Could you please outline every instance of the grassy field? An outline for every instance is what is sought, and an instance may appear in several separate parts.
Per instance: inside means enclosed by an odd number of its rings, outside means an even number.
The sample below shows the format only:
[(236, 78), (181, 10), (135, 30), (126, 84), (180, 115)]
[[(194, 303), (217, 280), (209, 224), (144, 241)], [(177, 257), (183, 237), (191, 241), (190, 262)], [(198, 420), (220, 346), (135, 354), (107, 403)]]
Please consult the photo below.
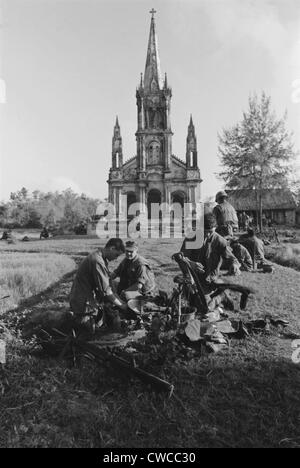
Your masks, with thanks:
[[(152, 365), (151, 370), (175, 385), (175, 395), (170, 399), (163, 395), (154, 393), (137, 381), (117, 375), (111, 371), (83, 361), (77, 368), (67, 367), (65, 362), (49, 358), (41, 358), (30, 353), (30, 344), (17, 335), (8, 345), (7, 374), (10, 386), (0, 398), (0, 447), (210, 447), (300, 447), (300, 367), (292, 362), (291, 336), (275, 331), (268, 335), (254, 335), (244, 340), (231, 340), (229, 347), (218, 354), (203, 354), (186, 360), (183, 356), (165, 355), (161, 362)], [(245, 273), (233, 281), (254, 287), (256, 294), (250, 298), (248, 309), (242, 313), (238, 310), (233, 314), (238, 318), (260, 318), (267, 314), (280, 316), (290, 321), (289, 330), (300, 334), (300, 272), (276, 264), (273, 274)], [(5, 312), (5, 322), (12, 332), (19, 329), (19, 317), (40, 310), (46, 311), (55, 308), (66, 307), (72, 279), (71, 274), (38, 295), (29, 293), (32, 297), (13, 311)], [(170, 293), (174, 285), (173, 276), (178, 273), (178, 267), (171, 259), (171, 254), (179, 250), (181, 241), (149, 240), (140, 241), (141, 254), (151, 259), (160, 288)], [(104, 243), (96, 239), (52, 240), (12, 246), (0, 244), (0, 262), (8, 255), (15, 255), (6, 250), (28, 251), (26, 255), (37, 257), (30, 250), (68, 255), (80, 260), (81, 255)], [(57, 278), (65, 273), (57, 269)]]
[(0, 254), (0, 297), (9, 296), (8, 298), (0, 301), (0, 316), (6, 311), (20, 304), (22, 300), (35, 295), (44, 290), (62, 276), (74, 269), (76, 265), (72, 259), (66, 256), (57, 254), (34, 253), (7, 252)]

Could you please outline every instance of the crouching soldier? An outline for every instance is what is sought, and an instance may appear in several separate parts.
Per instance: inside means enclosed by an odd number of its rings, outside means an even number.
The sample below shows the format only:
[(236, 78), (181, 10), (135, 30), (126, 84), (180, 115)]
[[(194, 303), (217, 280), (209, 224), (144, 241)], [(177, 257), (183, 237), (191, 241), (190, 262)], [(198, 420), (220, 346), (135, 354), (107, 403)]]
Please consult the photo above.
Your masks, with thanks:
[(236, 275), (240, 275), (240, 264), (232, 252), (226, 240), (216, 232), (216, 219), (213, 213), (208, 213), (204, 215), (204, 242), (200, 249), (194, 249), (192, 257), (188, 254), (192, 252), (185, 249), (185, 240), (181, 250), (184, 256), (185, 255), (193, 261), (199, 264), (199, 272), (202, 266), (204, 271), (198, 275), (202, 287), (205, 294), (209, 309), (213, 310), (217, 305), (222, 304), (226, 307), (233, 309), (233, 303), (227, 292), (223, 292), (215, 296), (217, 282), (222, 282), (219, 278), (221, 265), (224, 261), (228, 266), (229, 274)]
[(112, 308), (116, 308), (122, 311), (127, 311), (127, 305), (113, 292), (111, 283), (110, 272), (107, 263), (116, 259), (126, 251), (122, 239), (112, 238), (107, 243), (104, 248), (90, 254), (83, 260), (79, 267), (72, 286), (70, 297), (70, 304), (74, 319), (75, 325), (87, 332), (93, 332), (98, 321), (102, 320), (102, 316), (107, 320)]
[(243, 271), (251, 271), (252, 269), (253, 264), (250, 253), (249, 252), (246, 247), (240, 244), (237, 238), (233, 238), (230, 242), (230, 245), (234, 255), (237, 259), (241, 265), (240, 269)]
[(48, 239), (49, 237), (49, 232), (47, 228), (45, 227), (44, 226), (40, 234), (40, 239)]
[(127, 241), (125, 245), (125, 258), (118, 267), (112, 274), (112, 279), (121, 278), (117, 287), (117, 293), (121, 295), (121, 297), (126, 296), (126, 291), (136, 291), (144, 295), (154, 292), (155, 286), (155, 279), (154, 274), (148, 261), (138, 254), (138, 245), (133, 241)]
[(263, 241), (256, 236), (254, 229), (248, 227), (247, 234), (240, 236), (239, 242), (246, 247), (250, 254), (253, 264), (253, 268), (262, 268), (266, 265), (270, 266), (269, 265), (265, 258), (264, 246)]

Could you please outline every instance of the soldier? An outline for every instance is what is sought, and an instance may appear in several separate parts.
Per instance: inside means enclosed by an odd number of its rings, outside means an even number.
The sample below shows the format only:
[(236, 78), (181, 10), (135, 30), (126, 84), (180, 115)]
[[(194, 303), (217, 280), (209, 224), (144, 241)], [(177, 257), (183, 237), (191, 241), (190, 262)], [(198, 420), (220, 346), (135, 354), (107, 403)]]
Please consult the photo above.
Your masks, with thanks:
[(9, 229), (7, 230), (6, 230), (3, 232), (1, 240), (5, 240), (7, 241), (12, 239), (12, 231), (13, 230)]
[(257, 237), (255, 233), (254, 229), (248, 227), (247, 234), (241, 236), (239, 240), (240, 243), (247, 248), (251, 256), (254, 268), (258, 267), (259, 268), (268, 263), (265, 259), (264, 245), (262, 240)]
[(247, 248), (240, 244), (238, 239), (237, 238), (233, 238), (230, 243), (234, 256), (236, 257), (239, 262), (241, 266), (241, 270), (246, 271), (251, 271), (252, 269), (253, 264), (250, 253), (247, 249)]
[(248, 216), (246, 214), (244, 210), (240, 215), (241, 222), (240, 225), (241, 223), (240, 230), (241, 230), (245, 231), (247, 228), (247, 220)]
[(82, 325), (90, 331), (94, 328), (97, 320), (96, 314), (97, 306), (104, 307), (107, 305), (115, 306), (122, 311), (127, 311), (127, 305), (113, 292), (111, 282), (110, 274), (107, 263), (116, 259), (126, 251), (122, 239), (112, 238), (107, 243), (104, 248), (90, 254), (84, 259), (80, 265), (73, 283), (70, 296), (70, 305), (77, 325)]
[(218, 203), (213, 210), (213, 214), (214, 214), (216, 218), (217, 226), (216, 232), (224, 237), (233, 235), (233, 228), (238, 228), (238, 219), (236, 211), (232, 205), (227, 201), (228, 196), (225, 191), (221, 191), (216, 194), (215, 201)]
[[(208, 213), (204, 215), (204, 233), (205, 239), (201, 249), (187, 250), (185, 246), (186, 239), (180, 251), (191, 260), (193, 265), (194, 269), (199, 271), (198, 275), (201, 284), (210, 310), (214, 310), (217, 305), (222, 304), (226, 307), (233, 309), (234, 305), (228, 293), (224, 292), (217, 295), (215, 293), (219, 281), (220, 267), (224, 261), (228, 267), (230, 274), (236, 275), (240, 274), (240, 264), (232, 252), (226, 240), (216, 232), (216, 220), (213, 213)], [(200, 271), (202, 267), (204, 269), (204, 273)]]
[(236, 259), (228, 245), (226, 240), (216, 232), (216, 220), (214, 214), (210, 213), (204, 216), (204, 233), (205, 239), (203, 245), (199, 250), (198, 256), (198, 260), (204, 267), (205, 271), (206, 281), (211, 282), (218, 278), (223, 261), (225, 261), (229, 269), (229, 273), (237, 276), (240, 272), (238, 259)]
[(125, 293), (129, 288), (131, 291), (135, 290), (145, 295), (153, 291), (155, 287), (155, 280), (154, 275), (148, 261), (138, 254), (138, 245), (133, 241), (127, 241), (125, 245), (125, 253), (126, 257), (112, 274), (112, 279), (120, 277), (120, 281), (117, 290), (118, 294)]
[(47, 239), (49, 238), (49, 234), (48, 229), (44, 226), (40, 234), (40, 239), (45, 238), (43, 239)]

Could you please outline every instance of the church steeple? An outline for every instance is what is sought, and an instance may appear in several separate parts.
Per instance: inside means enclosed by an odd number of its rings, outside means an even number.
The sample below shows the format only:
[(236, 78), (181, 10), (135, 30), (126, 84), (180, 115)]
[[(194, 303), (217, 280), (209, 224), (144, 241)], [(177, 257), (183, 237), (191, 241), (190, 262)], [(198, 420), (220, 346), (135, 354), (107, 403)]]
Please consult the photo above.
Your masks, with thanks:
[[(152, 204), (157, 203), (175, 204), (179, 203), (183, 207), (185, 203), (192, 203), (191, 208), (186, 214), (192, 222), (193, 212), (197, 208), (194, 204), (201, 200), (200, 185), (202, 181), (197, 161), (197, 141), (192, 116), (187, 120), (188, 128), (186, 142), (186, 162), (183, 154), (180, 158), (172, 153), (171, 103), (172, 99), (172, 91), (167, 74), (161, 75), (157, 36), (156, 12), (153, 8), (150, 12), (150, 35), (147, 23), (144, 33), (146, 61), (140, 65), (145, 66), (144, 72), (137, 76), (137, 84), (135, 92), (137, 111), (136, 148), (136, 154), (123, 163), (122, 140), (119, 119), (115, 119), (112, 142), (112, 166), (109, 173), (109, 202), (115, 206), (115, 213), (120, 222), (117, 224), (119, 237), (126, 237), (127, 232), (123, 232), (123, 225), (126, 231), (126, 224), (123, 220), (129, 220), (136, 215), (138, 207), (141, 217), (141, 226), (145, 215), (157, 218), (152, 211)], [(161, 226), (160, 220), (155, 227), (155, 238)], [(127, 198), (127, 212), (126, 209), (125, 198)], [(139, 202), (139, 206), (132, 205)]]
[(193, 123), (192, 114), (190, 117), (190, 121), (188, 127), (188, 133), (186, 143), (186, 159), (187, 167), (190, 168), (196, 168), (198, 167), (197, 154), (197, 140), (195, 132), (195, 128)]
[(152, 16), (151, 21), (147, 52), (145, 71), (144, 76), (142, 75), (136, 91), (137, 105), (137, 116), (138, 126), (136, 134), (137, 140), (137, 156), (139, 173), (144, 173), (149, 166), (161, 166), (165, 172), (169, 172), (172, 150), (172, 134), (170, 116), (170, 111), (172, 91), (168, 84), (166, 75), (164, 80), (162, 80), (159, 60), (157, 40), (155, 20), (154, 15), (156, 13), (153, 8), (150, 12)]
[(123, 164), (123, 163), (122, 140), (118, 118), (118, 116), (117, 115), (112, 140), (112, 169), (121, 169)]
[(151, 21), (146, 61), (144, 77), (144, 87), (146, 92), (152, 91), (156, 91), (162, 88), (162, 80), (161, 76), (160, 63), (158, 51), (158, 44), (156, 32), (156, 28), (154, 14), (157, 12), (153, 9), (149, 12), (152, 14)]
[(165, 73), (164, 88), (166, 90), (168, 90), (167, 73)]

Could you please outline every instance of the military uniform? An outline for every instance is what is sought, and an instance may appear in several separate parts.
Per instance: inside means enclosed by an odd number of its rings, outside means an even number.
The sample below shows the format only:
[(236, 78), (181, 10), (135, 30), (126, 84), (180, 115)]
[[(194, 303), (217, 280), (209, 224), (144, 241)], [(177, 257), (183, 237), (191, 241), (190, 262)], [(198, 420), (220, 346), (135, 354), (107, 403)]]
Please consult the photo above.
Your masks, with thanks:
[(254, 235), (254, 236), (250, 237), (242, 236), (240, 238), (240, 242), (242, 245), (246, 247), (250, 254), (253, 262), (255, 264), (261, 265), (267, 263), (265, 259), (264, 248), (264, 246), (263, 241)]
[(198, 261), (204, 266), (206, 279), (207, 282), (214, 281), (219, 276), (221, 264), (224, 260), (230, 269), (235, 265), (239, 267), (239, 262), (233, 254), (226, 240), (220, 235), (216, 232), (213, 232), (206, 238), (202, 246), (199, 250), (198, 257)]
[(101, 248), (99, 250), (90, 254), (84, 259), (80, 265), (73, 283), (70, 296), (70, 306), (75, 315), (84, 315), (86, 311), (87, 303), (94, 304), (96, 298), (99, 303), (105, 302), (105, 297), (113, 294), (107, 260), (103, 257)]
[(118, 292), (119, 294), (123, 291), (135, 285), (142, 284), (142, 288), (141, 292), (144, 294), (151, 292), (155, 287), (155, 282), (154, 275), (150, 266), (146, 259), (139, 255), (137, 255), (134, 259), (130, 260), (126, 258), (122, 261), (118, 267), (114, 272), (113, 277), (119, 277), (120, 281), (118, 287)]
[(234, 255), (237, 259), (241, 265), (241, 270), (247, 271), (251, 271), (253, 266), (253, 264), (250, 253), (249, 252), (246, 247), (238, 243), (236, 243), (232, 245), (232, 250)]
[[(215, 282), (221, 282), (218, 278), (220, 272), (220, 268), (223, 262), (225, 262), (229, 269), (232, 269), (233, 265), (240, 266), (239, 262), (233, 254), (226, 240), (216, 232), (212, 232), (205, 240), (201, 248), (199, 249), (187, 250), (185, 247), (185, 240), (181, 249), (181, 252), (190, 259), (195, 272), (196, 271), (203, 290), (209, 310), (213, 311), (218, 305), (222, 304), (227, 307), (233, 307), (233, 303), (228, 295), (225, 291), (216, 294), (217, 287)], [(205, 273), (201, 272), (200, 265), (205, 271)]]
[(203, 267), (205, 271), (205, 275), (201, 275), (202, 282), (207, 285), (218, 278), (220, 272), (220, 268), (224, 260), (228, 269), (232, 269), (233, 265), (240, 266), (240, 265), (237, 259), (233, 254), (226, 240), (216, 232), (212, 232), (205, 240), (201, 248), (199, 249), (187, 250), (185, 247), (186, 239), (183, 244), (181, 250), (184, 255), (194, 262), (200, 263)]
[(238, 219), (236, 211), (232, 205), (225, 199), (223, 202), (214, 207), (213, 212), (216, 218), (217, 223), (217, 227), (216, 231), (223, 236), (229, 235), (233, 236), (233, 227), (238, 227)]

